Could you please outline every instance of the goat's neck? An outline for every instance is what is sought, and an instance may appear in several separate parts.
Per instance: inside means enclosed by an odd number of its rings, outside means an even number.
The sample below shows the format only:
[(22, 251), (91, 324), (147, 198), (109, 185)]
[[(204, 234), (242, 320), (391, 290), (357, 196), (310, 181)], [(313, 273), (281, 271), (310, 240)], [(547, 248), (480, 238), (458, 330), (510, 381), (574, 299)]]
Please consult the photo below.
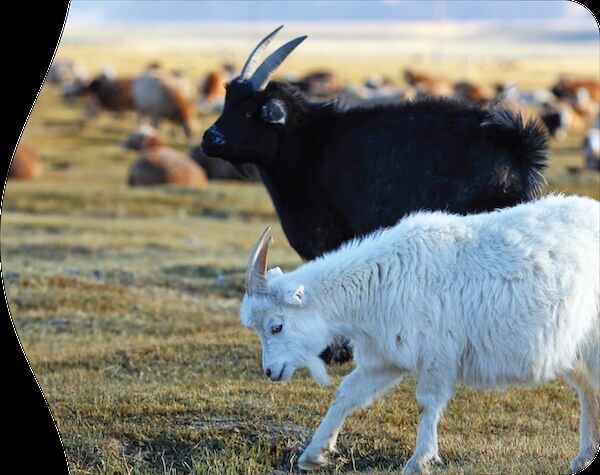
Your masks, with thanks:
[[(311, 272), (299, 277), (305, 282), (306, 292), (310, 297), (312, 304), (321, 317), (327, 324), (332, 334), (350, 337), (366, 330), (373, 323), (369, 310), (373, 306), (368, 297), (364, 297), (363, 287), (367, 284), (356, 279), (358, 274), (352, 272), (351, 262), (346, 269), (337, 269), (334, 275), (331, 270), (320, 265), (323, 261), (313, 261), (306, 266), (312, 267)], [(375, 292), (369, 292), (372, 296)]]

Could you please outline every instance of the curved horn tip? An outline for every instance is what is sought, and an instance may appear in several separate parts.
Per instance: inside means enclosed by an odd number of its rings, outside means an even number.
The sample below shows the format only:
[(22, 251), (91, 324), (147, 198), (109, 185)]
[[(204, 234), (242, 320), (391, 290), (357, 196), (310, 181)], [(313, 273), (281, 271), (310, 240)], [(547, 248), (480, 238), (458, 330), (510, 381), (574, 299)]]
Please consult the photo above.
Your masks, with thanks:
[(273, 241), (272, 236), (269, 236), (264, 242), (261, 246), (256, 260), (254, 266), (255, 271), (262, 277), (266, 279), (266, 273), (267, 273), (269, 253), (271, 245)]
[(269, 225), (263, 231), (253, 247), (250, 253), (248, 261), (245, 279), (246, 285), (247, 290), (251, 290), (250, 282), (254, 266), (261, 250), (264, 246), (264, 242), (268, 233), (270, 232), (271, 228)]
[(250, 260), (246, 275), (246, 294), (251, 295), (257, 293), (266, 293), (268, 290), (267, 275), (267, 271), (270, 247), (273, 240), (272, 236), (266, 237), (270, 227), (267, 227), (264, 231)]
[(274, 72), (285, 59), (290, 55), (292, 51), (308, 37), (307, 34), (293, 39), (281, 46), (264, 60), (249, 79), (252, 84), (254, 90), (259, 91), (264, 90), (269, 82)]
[(255, 47), (248, 57), (240, 73), (239, 78), (245, 80), (249, 78), (253, 73), (256, 69), (258, 61), (262, 55), (263, 50), (268, 46), (270, 42), (278, 32), (282, 29), (284, 25), (282, 24), (262, 39)]

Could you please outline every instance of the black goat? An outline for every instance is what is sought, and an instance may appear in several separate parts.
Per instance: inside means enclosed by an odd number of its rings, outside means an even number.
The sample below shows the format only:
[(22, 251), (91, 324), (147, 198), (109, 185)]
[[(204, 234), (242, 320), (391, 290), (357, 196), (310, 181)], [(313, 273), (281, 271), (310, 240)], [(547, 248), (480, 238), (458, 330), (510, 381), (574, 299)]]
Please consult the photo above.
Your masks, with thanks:
[(273, 53), (256, 69), (257, 58), (280, 27), (261, 41), (250, 56), (239, 77), (228, 84), (224, 109), (218, 120), (204, 134), (202, 147), (209, 156), (220, 157), (235, 164), (246, 162), (256, 164), (278, 212), (285, 233), (292, 247), (305, 259), (312, 259), (352, 238), (395, 223), (405, 215), (419, 209), (444, 210), (462, 214), (478, 212), (509, 206), (538, 197), (543, 181), (542, 171), (547, 159), (547, 133), (538, 121), (523, 122), (520, 117), (499, 106), (486, 109), (474, 104), (448, 99), (432, 98), (409, 102), (394, 102), (364, 106), (358, 101), (345, 108), (333, 103), (312, 103), (299, 90), (288, 84), (270, 80), (273, 71), (305, 37), (290, 41)]

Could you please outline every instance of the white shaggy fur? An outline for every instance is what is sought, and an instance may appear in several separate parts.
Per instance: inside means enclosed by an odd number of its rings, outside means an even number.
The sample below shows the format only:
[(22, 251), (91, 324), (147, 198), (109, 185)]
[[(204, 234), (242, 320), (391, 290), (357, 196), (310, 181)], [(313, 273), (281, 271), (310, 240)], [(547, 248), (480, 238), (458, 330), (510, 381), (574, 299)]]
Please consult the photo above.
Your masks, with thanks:
[(403, 219), (395, 226), (360, 239), (286, 274), (276, 267), (267, 274), (267, 292), (245, 294), (241, 309), (242, 323), (257, 330), (263, 347), (263, 368), (271, 380), (288, 380), (297, 367), (307, 367), (324, 383), (327, 371), (317, 356), (335, 336), (344, 335), (352, 341), (356, 367), (343, 381), (333, 403), (298, 462), (301, 469), (315, 468), (326, 462), (324, 453), (335, 448), (337, 436), (346, 416), (356, 407), (364, 407), (411, 373), (417, 380), (416, 396), (420, 409), (416, 448), (403, 473), (424, 473), (431, 461), (438, 461), (437, 423), (457, 381), (476, 387), (501, 387), (513, 384), (535, 385), (561, 376), (574, 386), (580, 398), (580, 451), (571, 464), (571, 470), (581, 470), (595, 457), (600, 438), (600, 202), (587, 198), (552, 195), (530, 203), (479, 215), (459, 216), (436, 212), (420, 212)]

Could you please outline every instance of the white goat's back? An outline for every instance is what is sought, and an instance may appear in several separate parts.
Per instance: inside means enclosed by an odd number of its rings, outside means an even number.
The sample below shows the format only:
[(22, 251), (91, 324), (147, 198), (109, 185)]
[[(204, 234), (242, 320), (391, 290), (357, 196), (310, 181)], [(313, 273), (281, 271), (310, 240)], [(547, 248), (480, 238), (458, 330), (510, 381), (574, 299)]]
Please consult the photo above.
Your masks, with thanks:
[(493, 212), (463, 217), (437, 212), (417, 213), (402, 220), (394, 227), (343, 247), (339, 250), (301, 268), (294, 280), (307, 283), (313, 275), (338, 275), (339, 288), (352, 288), (356, 299), (347, 308), (358, 308), (371, 334), (381, 335), (377, 345), (371, 340), (354, 339), (357, 365), (385, 361), (417, 372), (432, 361), (442, 364), (468, 385), (496, 387), (517, 383), (538, 383), (566, 375), (582, 360), (596, 383), (600, 384), (600, 301), (600, 203), (583, 197), (548, 196), (535, 202)]
[(463, 258), (459, 257), (461, 274), (452, 285), (454, 298), (463, 308), (454, 309), (460, 316), (465, 334), (461, 370), (464, 381), (471, 384), (495, 385), (520, 381), (536, 383), (562, 376), (572, 370), (578, 357), (583, 357), (596, 380), (600, 383), (600, 371), (596, 362), (600, 355), (599, 336), (600, 244), (599, 235), (600, 209), (597, 202), (581, 198), (549, 197), (534, 204), (523, 205), (499, 215), (483, 215), (479, 224), (477, 244)]

